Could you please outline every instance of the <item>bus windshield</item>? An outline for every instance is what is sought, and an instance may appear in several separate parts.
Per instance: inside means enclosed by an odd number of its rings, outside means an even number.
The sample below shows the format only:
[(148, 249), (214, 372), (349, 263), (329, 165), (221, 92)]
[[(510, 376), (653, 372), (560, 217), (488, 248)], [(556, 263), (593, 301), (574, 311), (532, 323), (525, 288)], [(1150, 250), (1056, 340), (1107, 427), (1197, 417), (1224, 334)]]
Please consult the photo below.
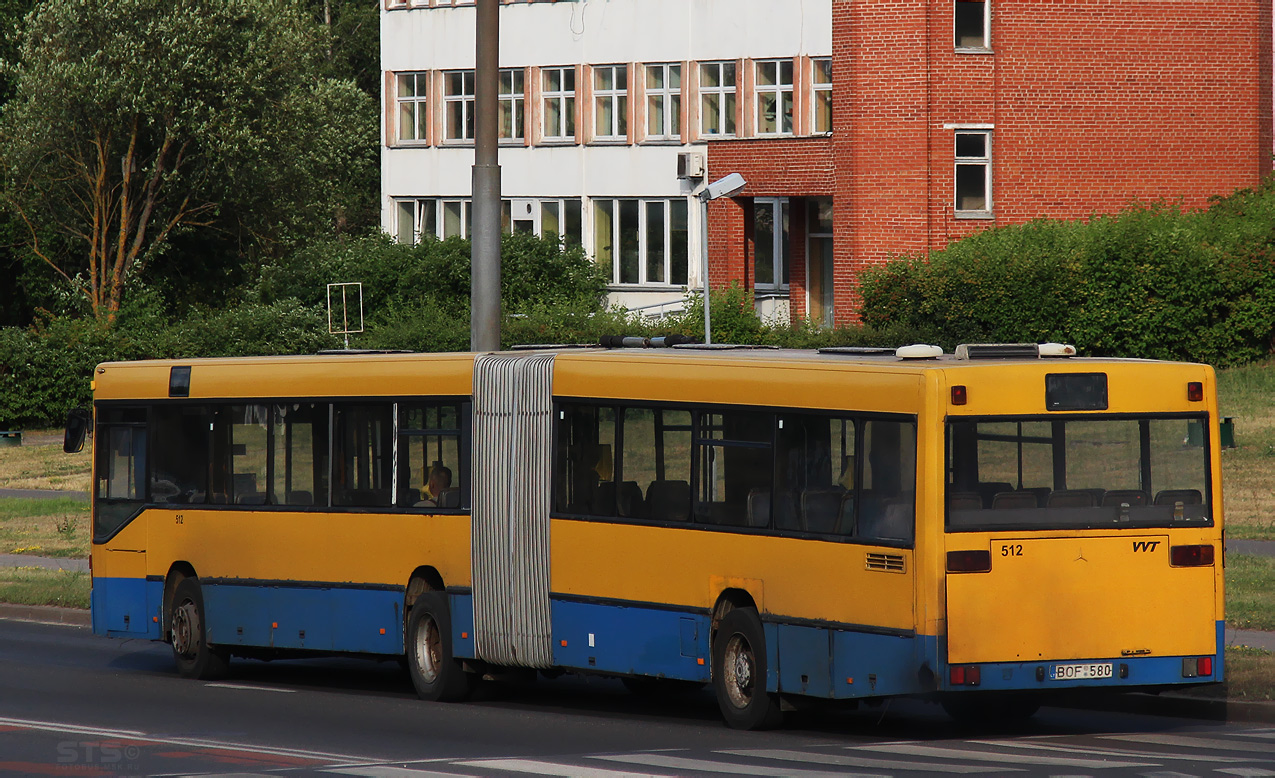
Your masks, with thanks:
[(947, 427), (947, 530), (954, 531), (1017, 529), (1030, 530), (1139, 527), (1212, 526), (1206, 416), (1193, 416), (988, 418), (949, 420)]

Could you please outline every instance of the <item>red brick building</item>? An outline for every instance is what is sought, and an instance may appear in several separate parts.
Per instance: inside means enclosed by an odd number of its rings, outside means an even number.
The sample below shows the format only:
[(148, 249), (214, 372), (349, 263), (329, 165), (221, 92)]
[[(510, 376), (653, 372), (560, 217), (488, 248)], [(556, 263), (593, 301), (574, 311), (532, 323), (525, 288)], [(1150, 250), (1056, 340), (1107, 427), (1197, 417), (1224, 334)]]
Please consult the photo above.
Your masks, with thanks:
[(1173, 200), (1198, 208), (1210, 197), (1257, 184), (1272, 167), (1272, 10), (1270, 0), (1051, 0), (896, 0), (890, 3), (832, 0), (832, 131), (828, 136), (709, 141), (707, 159), (709, 180), (738, 171), (749, 184), (736, 198), (710, 203), (710, 277), (715, 286), (736, 280), (751, 288), (780, 289), (778, 282), (757, 284), (756, 274), (774, 272), (770, 253), (783, 250), (792, 316), (843, 323), (854, 319), (856, 271), (893, 255), (940, 248), (977, 230), (1042, 218), (1074, 219), (1117, 211), (1135, 201)]

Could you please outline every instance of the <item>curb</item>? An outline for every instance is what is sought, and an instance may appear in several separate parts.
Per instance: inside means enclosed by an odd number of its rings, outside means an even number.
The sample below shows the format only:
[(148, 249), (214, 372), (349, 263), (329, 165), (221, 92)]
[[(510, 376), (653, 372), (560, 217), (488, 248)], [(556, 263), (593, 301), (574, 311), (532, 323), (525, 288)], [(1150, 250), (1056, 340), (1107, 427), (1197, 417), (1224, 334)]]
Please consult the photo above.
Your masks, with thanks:
[(89, 610), (51, 606), (33, 606), (6, 604), (0, 603), (0, 620), (9, 620), (54, 625), (82, 627), (91, 627), (91, 615)]

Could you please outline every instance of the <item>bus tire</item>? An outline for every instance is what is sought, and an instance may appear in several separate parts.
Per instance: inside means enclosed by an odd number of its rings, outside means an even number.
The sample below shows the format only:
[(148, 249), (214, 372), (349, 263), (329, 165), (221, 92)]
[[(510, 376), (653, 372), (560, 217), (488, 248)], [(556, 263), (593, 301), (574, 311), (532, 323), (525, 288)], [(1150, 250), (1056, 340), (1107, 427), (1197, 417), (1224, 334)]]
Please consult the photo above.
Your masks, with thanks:
[(450, 615), (446, 595), (437, 591), (429, 591), (419, 595), (408, 616), (406, 655), (409, 672), (418, 694), (422, 699), (433, 701), (455, 701), (467, 698), (474, 686), (477, 677), (464, 671), (460, 663), (452, 656)]
[(168, 619), (174, 656), (178, 671), (182, 677), (204, 680), (213, 680), (225, 677), (229, 669), (229, 651), (220, 647), (209, 645), (206, 638), (206, 614), (200, 586), (196, 578), (183, 578), (175, 587), (169, 608)]
[(722, 618), (713, 642), (712, 669), (713, 684), (720, 710), (727, 725), (735, 729), (758, 730), (775, 728), (782, 723), (782, 714), (777, 695), (766, 692), (767, 660), (764, 631), (757, 611), (751, 607), (733, 609)]

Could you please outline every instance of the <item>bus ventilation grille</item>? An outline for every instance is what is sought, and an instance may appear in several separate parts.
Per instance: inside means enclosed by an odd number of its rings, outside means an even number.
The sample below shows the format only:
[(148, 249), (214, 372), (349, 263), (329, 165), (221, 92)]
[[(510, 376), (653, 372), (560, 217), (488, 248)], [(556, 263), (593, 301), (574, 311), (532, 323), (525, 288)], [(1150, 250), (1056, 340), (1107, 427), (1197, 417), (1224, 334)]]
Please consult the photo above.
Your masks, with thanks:
[(903, 573), (905, 569), (905, 561), (903, 556), (899, 555), (879, 553), (867, 553), (866, 558), (866, 568), (869, 570)]

